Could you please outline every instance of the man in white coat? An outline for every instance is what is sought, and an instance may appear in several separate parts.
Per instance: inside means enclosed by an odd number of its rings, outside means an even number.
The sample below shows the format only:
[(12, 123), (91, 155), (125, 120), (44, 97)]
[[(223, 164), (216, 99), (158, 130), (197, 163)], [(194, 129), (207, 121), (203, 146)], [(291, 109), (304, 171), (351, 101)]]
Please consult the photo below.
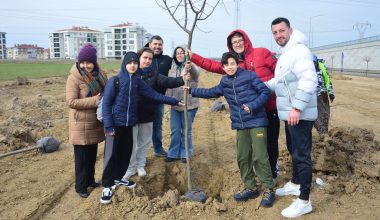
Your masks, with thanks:
[(309, 195), (311, 190), (312, 174), (311, 148), (312, 146), (312, 129), (314, 120), (317, 118), (317, 98), (316, 93), (317, 81), (317, 77), (313, 63), (313, 58), (309, 49), (305, 46), (306, 40), (304, 34), (290, 27), (290, 23), (288, 19), (279, 17), (272, 21), (271, 27), (273, 36), (275, 40), (280, 47), (280, 55), (275, 71), (275, 77), (267, 82), (268, 87), (277, 94), (277, 106), (279, 118), (285, 122), (287, 148), (292, 157), (293, 170), (292, 173), (292, 179), (282, 188), (276, 189), (276, 195), (280, 196), (291, 195), (295, 195), (299, 197), (287, 208), (280, 213), (284, 216), (291, 218), (297, 217), (312, 211), (312, 207)]

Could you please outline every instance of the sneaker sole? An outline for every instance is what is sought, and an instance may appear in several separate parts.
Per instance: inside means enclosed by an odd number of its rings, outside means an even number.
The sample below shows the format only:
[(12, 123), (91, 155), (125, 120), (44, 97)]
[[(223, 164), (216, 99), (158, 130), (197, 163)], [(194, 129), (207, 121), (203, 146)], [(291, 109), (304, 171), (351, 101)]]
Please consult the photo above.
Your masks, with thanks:
[(135, 188), (136, 184), (135, 182), (134, 184), (129, 186), (127, 185), (128, 188), (131, 189)]
[(104, 200), (100, 199), (100, 203), (103, 204), (107, 204), (111, 203), (112, 200)]
[(298, 196), (300, 195), (300, 191), (296, 192), (295, 191), (285, 192), (280, 192), (277, 190), (276, 189), (275, 195), (280, 196), (287, 196), (289, 195)]
[(308, 214), (312, 212), (312, 208), (309, 209), (311, 210), (308, 209), (296, 215), (289, 215), (287, 216), (282, 213), (284, 212), (281, 212), (282, 216), (289, 218), (294, 218), (299, 217), (303, 215)]

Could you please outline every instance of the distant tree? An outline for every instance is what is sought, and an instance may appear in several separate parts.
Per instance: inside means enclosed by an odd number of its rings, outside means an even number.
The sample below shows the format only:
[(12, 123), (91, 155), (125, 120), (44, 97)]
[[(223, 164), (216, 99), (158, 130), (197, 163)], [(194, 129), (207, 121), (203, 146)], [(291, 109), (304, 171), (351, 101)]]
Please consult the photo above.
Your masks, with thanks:
[[(182, 30), (188, 34), (188, 40), (187, 47), (191, 48), (194, 31), (197, 26), (197, 22), (205, 20), (213, 13), (215, 9), (222, 0), (161, 0), (155, 0), (159, 7), (160, 7), (167, 11), (175, 22)], [(213, 4), (209, 3), (213, 1)]]
[(368, 76), (368, 64), (371, 60), (371, 57), (367, 56), (365, 56), (364, 58), (363, 56), (363, 61), (367, 62), (366, 63), (366, 76)]

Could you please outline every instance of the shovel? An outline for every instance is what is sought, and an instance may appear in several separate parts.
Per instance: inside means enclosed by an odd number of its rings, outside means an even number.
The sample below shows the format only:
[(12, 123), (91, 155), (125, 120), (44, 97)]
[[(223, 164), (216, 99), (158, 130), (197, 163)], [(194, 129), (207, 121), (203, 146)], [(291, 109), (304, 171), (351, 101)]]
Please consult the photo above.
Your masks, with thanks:
[(37, 141), (37, 145), (32, 147), (21, 149), (3, 154), (0, 154), (0, 158), (6, 157), (7, 156), (13, 155), (24, 152), (29, 151), (36, 149), (38, 149), (43, 153), (49, 153), (58, 150), (60, 144), (59, 141), (52, 137), (51, 137), (47, 136), (49, 137), (44, 137), (40, 139)]
[[(188, 191), (184, 195), (187, 200), (193, 201), (204, 202), (207, 200), (207, 196), (205, 192), (201, 189), (196, 189), (192, 187), (191, 180), (190, 158), (189, 153), (189, 143), (188, 136), (189, 132), (188, 111), (187, 106), (188, 108), (188, 99), (189, 91), (186, 89), (184, 92), (184, 102), (185, 106), (184, 110), (185, 124), (185, 140), (186, 160), (187, 180)], [(189, 60), (189, 56), (187, 53), (186, 56), (185, 62)], [(188, 87), (188, 80), (186, 80), (185, 83), (185, 87)], [(186, 70), (186, 74), (190, 74), (188, 70)]]

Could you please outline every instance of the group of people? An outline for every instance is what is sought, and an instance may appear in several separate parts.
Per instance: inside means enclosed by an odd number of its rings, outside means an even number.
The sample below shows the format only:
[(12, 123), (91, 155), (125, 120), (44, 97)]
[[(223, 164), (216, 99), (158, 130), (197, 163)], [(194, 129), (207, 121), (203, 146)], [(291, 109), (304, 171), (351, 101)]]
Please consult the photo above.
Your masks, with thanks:
[[(319, 100), (334, 99), (331, 82), (324, 68), (312, 62), (316, 60), (305, 45), (306, 39), (302, 33), (291, 27), (288, 19), (280, 17), (272, 21), (271, 28), (274, 39), (280, 47), (280, 58), (266, 48), (254, 48), (247, 34), (242, 30), (234, 30), (227, 38), (228, 51), (222, 55), (221, 62), (205, 58), (182, 47), (176, 47), (173, 53), (173, 58), (162, 54), (163, 40), (158, 36), (153, 36), (148, 44), (137, 52), (128, 52), (124, 55), (119, 75), (108, 79), (97, 63), (96, 50), (92, 45), (85, 45), (78, 54), (78, 61), (72, 68), (67, 81), (66, 98), (70, 109), (69, 120), (69, 142), (74, 145), (75, 173), (75, 190), (83, 198), (88, 197), (88, 187), (97, 187), (101, 185), (94, 180), (95, 165), (98, 143), (105, 141), (105, 147), (102, 182), (103, 188), (100, 202), (106, 204), (111, 202), (113, 187), (121, 185), (133, 188), (137, 184), (129, 179), (132, 175), (146, 176), (146, 153), (152, 139), (155, 156), (164, 156), (166, 162), (181, 160), (186, 163), (185, 139), (184, 92), (188, 92), (189, 156), (193, 153), (192, 138), (192, 124), (199, 106), (199, 98), (212, 98), (224, 96), (230, 107), (231, 128), (237, 130), (237, 160), (244, 189), (233, 196), (236, 201), (243, 201), (256, 198), (261, 195), (254, 176), (258, 177), (264, 190), (262, 194), (261, 205), (265, 207), (271, 207), (275, 201), (276, 196), (294, 195), (298, 197), (292, 204), (281, 212), (284, 217), (295, 217), (311, 212), (312, 208), (310, 197), (312, 174), (311, 147), (312, 143), (312, 127), (319, 114)], [(278, 141), (280, 120), (285, 121), (286, 144), (292, 159), (292, 179), (281, 188), (275, 189), (278, 172)], [(167, 153), (162, 146), (162, 130), (163, 104), (171, 104), (170, 115), (171, 142)], [(219, 84), (212, 88), (198, 88), (199, 70), (198, 66), (210, 72), (224, 74)], [(102, 98), (103, 124), (96, 119), (96, 110)], [(327, 132), (325, 118), (317, 129), (323, 133)], [(327, 89), (318, 93), (318, 111), (317, 107), (317, 87), (328, 85)], [(317, 72), (322, 72), (322, 77), (317, 77)], [(184, 86), (184, 81), (189, 81), (188, 86)], [(186, 61), (185, 54), (191, 59)]]

